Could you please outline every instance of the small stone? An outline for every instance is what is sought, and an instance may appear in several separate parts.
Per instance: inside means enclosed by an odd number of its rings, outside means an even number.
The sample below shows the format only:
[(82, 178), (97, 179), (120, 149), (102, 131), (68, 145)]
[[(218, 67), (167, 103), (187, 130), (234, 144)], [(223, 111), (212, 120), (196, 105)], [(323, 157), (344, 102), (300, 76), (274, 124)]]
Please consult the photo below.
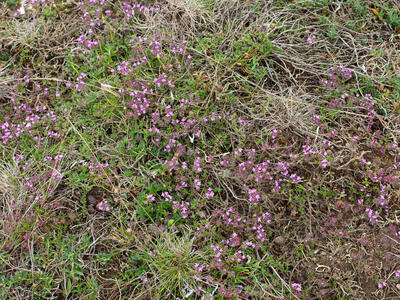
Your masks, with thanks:
[(399, 291), (400, 290), (400, 283), (396, 285), (396, 287)]
[(285, 238), (281, 237), (283, 236), (279, 236), (275, 238), (274, 241), (276, 244), (281, 245), (285, 244), (286, 241)]
[(92, 205), (96, 205), (97, 204), (97, 200), (96, 199), (93, 195), (89, 195), (87, 199), (88, 199), (88, 203)]

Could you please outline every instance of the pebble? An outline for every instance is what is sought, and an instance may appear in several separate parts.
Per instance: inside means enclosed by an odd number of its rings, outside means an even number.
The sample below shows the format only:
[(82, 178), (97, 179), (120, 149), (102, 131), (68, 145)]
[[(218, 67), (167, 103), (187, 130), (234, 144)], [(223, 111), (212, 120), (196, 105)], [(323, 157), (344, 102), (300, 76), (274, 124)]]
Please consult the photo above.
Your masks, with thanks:
[(98, 204), (97, 203), (97, 200), (96, 199), (93, 195), (89, 195), (87, 199), (88, 199), (88, 203), (94, 205)]
[(283, 236), (279, 236), (275, 238), (274, 241), (275, 243), (279, 245), (283, 245), (286, 241), (285, 238), (281, 237)]

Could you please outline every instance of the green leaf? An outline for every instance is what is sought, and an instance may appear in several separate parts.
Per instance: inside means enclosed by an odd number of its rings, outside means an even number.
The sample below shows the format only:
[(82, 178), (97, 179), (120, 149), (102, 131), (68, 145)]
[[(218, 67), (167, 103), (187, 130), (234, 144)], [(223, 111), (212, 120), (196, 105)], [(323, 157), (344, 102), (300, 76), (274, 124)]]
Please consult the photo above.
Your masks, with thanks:
[(170, 219), (168, 222), (168, 227), (171, 227), (175, 222), (175, 220), (174, 219)]

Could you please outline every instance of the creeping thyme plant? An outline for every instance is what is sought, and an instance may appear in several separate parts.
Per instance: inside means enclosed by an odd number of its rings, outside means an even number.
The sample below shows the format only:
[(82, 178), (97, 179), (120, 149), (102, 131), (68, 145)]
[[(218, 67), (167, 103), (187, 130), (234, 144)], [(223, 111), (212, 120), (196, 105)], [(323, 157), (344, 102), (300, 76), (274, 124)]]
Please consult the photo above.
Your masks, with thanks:
[(399, 21), (395, 2), (378, 6), (366, 1), (351, 0), (335, 1), (182, 0), (126, 1), (88, 0), (75, 1), (28, 0), (2, 2), (0, 73), (0, 214), (0, 299), (272, 299), (394, 299), (400, 296), (400, 201), (400, 132)]

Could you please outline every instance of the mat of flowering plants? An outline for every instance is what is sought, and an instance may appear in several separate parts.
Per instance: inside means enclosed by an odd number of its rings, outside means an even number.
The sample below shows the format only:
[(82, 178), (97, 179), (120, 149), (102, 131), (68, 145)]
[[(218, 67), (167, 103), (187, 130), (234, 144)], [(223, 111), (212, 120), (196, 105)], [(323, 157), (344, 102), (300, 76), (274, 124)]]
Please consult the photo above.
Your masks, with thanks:
[(397, 1), (326, 0), (4, 0), (0, 7), (0, 299), (376, 299), (400, 299), (400, 8)]

